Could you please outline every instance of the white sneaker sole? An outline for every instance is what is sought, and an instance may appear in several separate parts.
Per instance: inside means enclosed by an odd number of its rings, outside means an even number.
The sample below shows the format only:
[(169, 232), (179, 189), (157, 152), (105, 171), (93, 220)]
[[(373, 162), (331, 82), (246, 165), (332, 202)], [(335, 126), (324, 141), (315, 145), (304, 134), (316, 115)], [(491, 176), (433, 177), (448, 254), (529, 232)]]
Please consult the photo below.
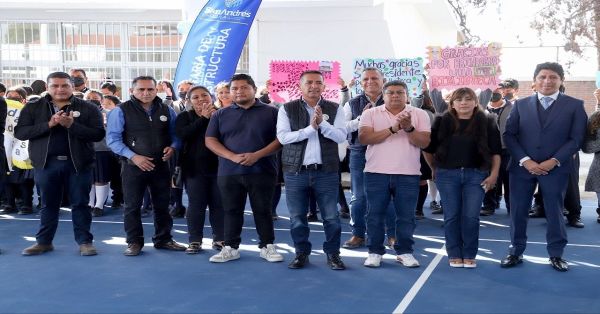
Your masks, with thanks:
[(225, 260), (217, 258), (213, 259), (212, 256), (209, 260), (210, 262), (217, 263), (223, 263), (239, 259), (240, 257), (241, 256), (236, 256), (229, 259)]

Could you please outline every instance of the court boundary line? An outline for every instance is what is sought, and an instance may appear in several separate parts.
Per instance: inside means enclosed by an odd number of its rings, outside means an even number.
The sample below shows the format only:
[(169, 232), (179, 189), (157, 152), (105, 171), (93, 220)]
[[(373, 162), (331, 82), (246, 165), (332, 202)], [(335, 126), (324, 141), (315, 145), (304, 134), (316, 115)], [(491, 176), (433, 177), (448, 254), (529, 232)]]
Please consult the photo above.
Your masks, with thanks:
[[(414, 299), (418, 293), (425, 284), (429, 278), (444, 256), (444, 255), (438, 253), (428, 265), (424, 272), (422, 273), (392, 313), (395, 314), (403, 314)], [(441, 251), (445, 251), (445, 243), (440, 250)]]

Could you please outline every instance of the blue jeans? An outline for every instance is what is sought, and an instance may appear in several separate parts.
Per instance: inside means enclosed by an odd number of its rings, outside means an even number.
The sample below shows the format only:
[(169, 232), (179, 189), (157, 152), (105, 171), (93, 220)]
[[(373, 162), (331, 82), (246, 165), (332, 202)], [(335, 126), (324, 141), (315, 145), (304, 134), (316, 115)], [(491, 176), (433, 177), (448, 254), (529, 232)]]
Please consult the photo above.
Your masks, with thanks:
[(444, 224), (447, 254), (449, 258), (458, 258), (473, 259), (476, 257), (478, 249), (479, 227), (479, 215), (485, 193), (481, 185), (481, 183), (490, 173), (474, 168), (447, 169), (439, 168), (436, 171), (436, 177), (435, 182), (437, 186), (444, 205)]
[(323, 245), (324, 253), (331, 254), (339, 253), (341, 232), (341, 227), (337, 208), (339, 177), (337, 172), (325, 172), (321, 170), (302, 170), (298, 172), (288, 172), (284, 173), (285, 186), (286, 192), (286, 199), (291, 221), (291, 234), (294, 244), (296, 253), (310, 254), (312, 246), (309, 240), (310, 229), (307, 220), (309, 191), (313, 190), (322, 218), (326, 239)]
[(419, 191), (419, 175), (402, 175), (371, 173), (365, 173), (366, 195), (368, 200), (369, 206), (367, 217), (368, 239), (368, 244), (369, 252), (382, 255), (385, 254), (385, 248), (383, 244), (384, 238), (384, 221), (390, 200), (393, 202), (395, 213), (395, 231), (396, 241), (394, 249), (398, 255), (413, 252), (413, 235), (416, 224), (415, 221), (415, 208), (417, 203)]
[[(368, 204), (364, 188), (364, 171), (366, 160), (365, 155), (365, 151), (355, 150), (350, 150), (349, 164), (351, 179), (351, 192), (350, 209), (351, 219), (350, 224), (352, 228), (352, 235), (358, 237), (365, 238), (366, 228), (366, 217)], [(393, 204), (389, 203), (385, 224), (388, 237), (395, 237), (395, 212)]]
[(59, 212), (63, 194), (63, 190), (67, 189), (71, 206), (73, 228), (76, 242), (79, 244), (92, 243), (93, 239), (90, 229), (92, 219), (90, 210), (88, 206), (89, 200), (89, 192), (91, 188), (92, 180), (92, 168), (83, 169), (78, 172), (76, 172), (71, 160), (58, 160), (54, 157), (49, 156), (45, 168), (41, 169), (36, 168), (34, 171), (35, 180), (40, 188), (42, 205), (41, 210), (40, 228), (36, 236), (37, 243), (45, 245), (51, 244), (57, 229), (59, 216)]

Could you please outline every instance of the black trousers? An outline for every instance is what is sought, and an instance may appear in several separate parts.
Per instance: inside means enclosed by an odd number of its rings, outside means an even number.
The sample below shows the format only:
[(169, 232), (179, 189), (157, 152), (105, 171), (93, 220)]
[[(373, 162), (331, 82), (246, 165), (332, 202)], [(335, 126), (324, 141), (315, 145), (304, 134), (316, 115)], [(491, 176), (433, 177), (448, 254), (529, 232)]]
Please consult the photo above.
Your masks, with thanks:
[(217, 180), (225, 213), (224, 220), (224, 229), (225, 245), (237, 249), (241, 242), (241, 233), (244, 222), (244, 211), (247, 197), (249, 198), (259, 239), (259, 247), (261, 248), (274, 242), (274, 233), (272, 215), (272, 203), (276, 180), (276, 174), (249, 174), (245, 175), (241, 175), (219, 176)]
[(212, 230), (213, 241), (224, 241), (224, 212), (222, 204), (221, 197), (217, 183), (217, 176), (197, 175), (192, 175), (186, 174), (185, 185), (189, 200), (189, 205), (186, 213), (189, 237), (189, 242), (202, 242), (207, 205), (209, 209), (209, 219)]
[(162, 244), (172, 240), (171, 231), (174, 222), (168, 212), (170, 185), (171, 185), (169, 168), (167, 163), (160, 161), (155, 161), (155, 168), (151, 171), (143, 171), (136, 166), (126, 161), (122, 161), (122, 166), (121, 171), (125, 204), (124, 215), (124, 226), (127, 236), (126, 243), (138, 243), (143, 245), (144, 241), (143, 228), (141, 218), (141, 207), (144, 194), (147, 187), (149, 188), (154, 207), (154, 221), (155, 233), (152, 239), (154, 244)]
[(118, 204), (123, 203), (123, 195), (121, 173), (121, 167), (118, 155), (114, 154), (112, 155), (110, 161), (110, 188), (112, 191), (112, 197), (113, 207)]
[(495, 209), (499, 208), (500, 202), (503, 195), (504, 197), (507, 209), (510, 213), (510, 192), (508, 165), (510, 159), (510, 155), (507, 149), (503, 149), (501, 155), (501, 163), (498, 178), (495, 187), (487, 192), (484, 197), (483, 204), (483, 208), (495, 210)]

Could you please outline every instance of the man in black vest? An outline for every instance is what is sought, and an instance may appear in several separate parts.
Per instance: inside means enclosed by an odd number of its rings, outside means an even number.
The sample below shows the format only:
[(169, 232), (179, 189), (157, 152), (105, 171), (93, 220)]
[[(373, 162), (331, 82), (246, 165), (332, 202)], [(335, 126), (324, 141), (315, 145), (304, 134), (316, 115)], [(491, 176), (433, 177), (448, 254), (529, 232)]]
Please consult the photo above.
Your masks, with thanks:
[(92, 166), (94, 158), (93, 142), (103, 140), (105, 133), (101, 113), (95, 105), (77, 98), (73, 96), (74, 85), (71, 77), (65, 72), (54, 72), (47, 77), (48, 95), (27, 104), (21, 112), (15, 131), (15, 137), (20, 140), (29, 140), (29, 155), (33, 165), (35, 180), (40, 188), (42, 200), (40, 228), (36, 236), (36, 244), (25, 249), (22, 255), (38, 255), (53, 250), (52, 242), (58, 226), (58, 217), (64, 190), (68, 196), (71, 203), (72, 218), (75, 238), (80, 247), (80, 255), (85, 256), (97, 255), (96, 250), (92, 244), (93, 237), (90, 232), (91, 214), (88, 204), (92, 178)]
[(311, 252), (311, 244), (308, 239), (310, 231), (307, 219), (309, 192), (313, 191), (321, 212), (326, 238), (322, 248), (327, 255), (327, 263), (333, 270), (344, 270), (345, 266), (339, 255), (341, 228), (337, 208), (339, 178), (338, 173), (339, 162), (338, 145), (346, 139), (345, 119), (340, 105), (323, 99), (321, 95), (325, 88), (323, 76), (319, 71), (305, 71), (300, 78), (300, 88), (302, 92), (302, 98), (285, 104), (280, 108), (277, 125), (277, 137), (283, 146), (282, 161), (286, 191), (286, 198), (291, 220), (291, 233), (296, 252), (296, 258), (289, 264), (289, 268), (296, 269), (304, 267)]
[[(360, 82), (363, 93), (351, 99), (343, 108), (346, 121), (346, 127), (350, 153), (349, 158), (349, 164), (351, 179), (351, 188), (352, 194), (350, 204), (352, 237), (343, 244), (343, 248), (352, 249), (361, 247), (365, 245), (367, 203), (364, 187), (364, 169), (366, 161), (365, 154), (367, 147), (359, 142), (358, 137), (359, 122), (363, 111), (383, 104), (382, 90), (385, 79), (383, 74), (379, 69), (372, 67), (367, 67), (362, 72)], [(391, 226), (386, 230), (388, 235), (388, 242), (392, 247), (395, 240), (395, 212), (390, 205), (386, 219), (386, 226)]]
[(168, 210), (171, 182), (168, 161), (173, 155), (179, 142), (175, 136), (174, 128), (176, 115), (173, 109), (162, 103), (161, 99), (157, 97), (156, 80), (150, 76), (141, 76), (134, 79), (130, 91), (132, 95), (130, 100), (123, 103), (112, 111), (108, 118), (107, 131), (107, 143), (113, 152), (122, 157), (122, 163), (121, 174), (125, 204), (124, 215), (124, 226), (127, 236), (128, 247), (123, 254), (127, 256), (135, 256), (139, 255), (144, 244), (143, 228), (141, 220), (141, 207), (145, 189), (149, 187), (154, 209), (154, 218), (155, 232), (153, 238), (154, 248), (178, 251), (185, 251), (186, 247), (173, 241), (171, 233), (173, 222)]

